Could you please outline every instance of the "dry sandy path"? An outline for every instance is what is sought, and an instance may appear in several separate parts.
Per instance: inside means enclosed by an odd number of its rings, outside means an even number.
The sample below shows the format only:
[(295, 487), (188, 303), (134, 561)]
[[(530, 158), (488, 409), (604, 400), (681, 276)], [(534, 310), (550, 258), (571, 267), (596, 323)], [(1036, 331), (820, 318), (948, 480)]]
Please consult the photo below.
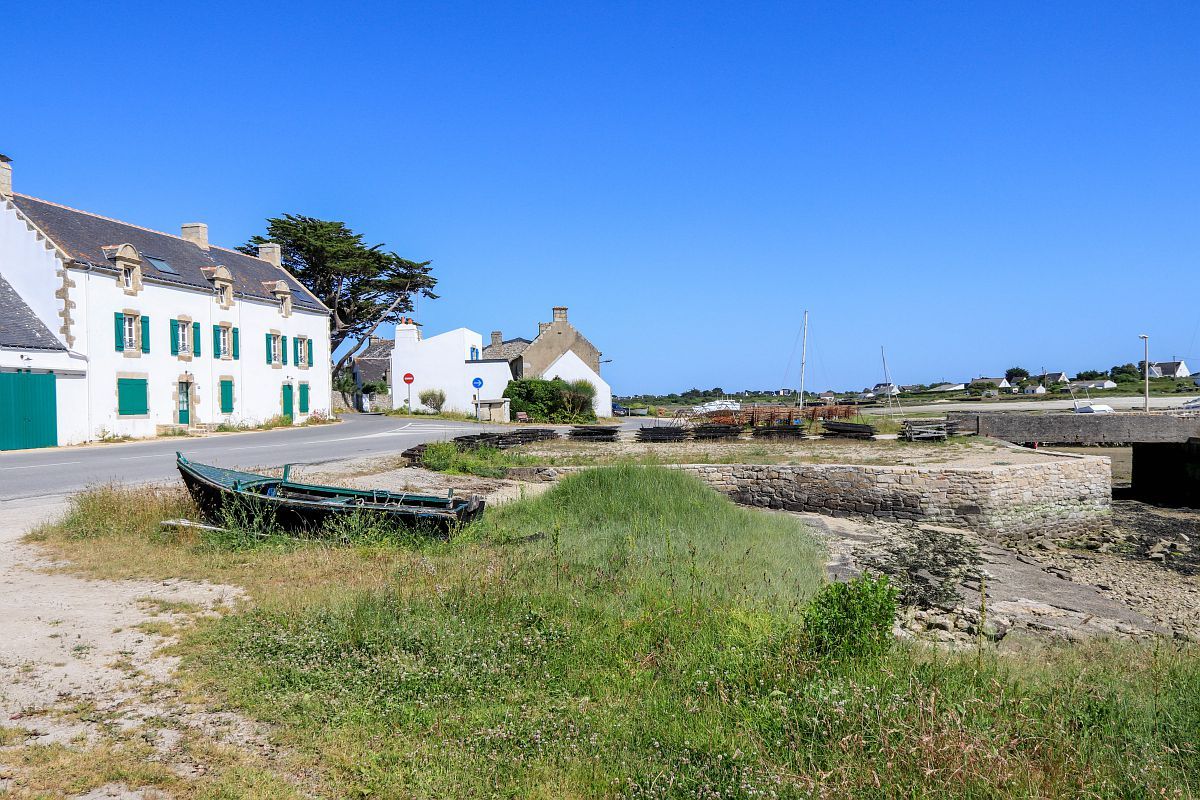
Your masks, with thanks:
[[(18, 746), (96, 743), (115, 731), (152, 730), (164, 762), (175, 764), (171, 754), (184, 730), (198, 730), (215, 739), (235, 743), (261, 743), (261, 737), (242, 720), (227, 714), (209, 714), (185, 706), (170, 679), (177, 660), (155, 652), (168, 640), (163, 636), (137, 627), (149, 622), (177, 622), (237, 600), (237, 588), (175, 580), (158, 582), (89, 580), (56, 570), (54, 561), (20, 539), (29, 529), (64, 512), (65, 497), (0, 502), (0, 727), (24, 729), (28, 737)], [(20, 774), (4, 766), (5, 752), (0, 750), (0, 791), (19, 788)], [(139, 797), (121, 787), (107, 787), (104, 796)], [(180, 763), (178, 771), (185, 774), (195, 766)]]

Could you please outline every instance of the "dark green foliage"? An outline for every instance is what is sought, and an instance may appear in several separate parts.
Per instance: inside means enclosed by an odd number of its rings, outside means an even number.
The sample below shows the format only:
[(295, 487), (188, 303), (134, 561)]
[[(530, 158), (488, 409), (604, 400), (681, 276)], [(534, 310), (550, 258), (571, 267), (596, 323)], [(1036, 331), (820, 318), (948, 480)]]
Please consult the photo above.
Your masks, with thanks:
[(1096, 370), (1084, 370), (1076, 374), (1075, 379), (1086, 381), (1103, 379), (1109, 377), (1109, 373), (1104, 371)]
[(863, 576), (850, 581), (828, 584), (819, 591), (807, 608), (804, 615), (804, 630), (806, 646), (812, 655), (824, 658), (847, 659), (877, 656), (886, 651), (892, 641), (892, 628), (896, 615), (897, 592), (886, 576)]
[(1132, 363), (1125, 363), (1127, 364), (1114, 366), (1109, 370), (1109, 374), (1112, 380), (1119, 383), (1124, 382), (1131, 382), (1141, 380), (1143, 377), (1140, 366)]
[[(595, 416), (591, 404), (591, 399), (595, 393), (595, 388), (585, 381), (578, 381), (572, 384), (558, 378), (550, 380), (536, 379), (523, 379), (510, 382), (504, 393), (504, 397), (511, 399), (511, 413), (526, 412), (534, 421), (570, 423), (594, 420)], [(584, 402), (580, 399), (585, 392), (577, 384), (585, 384), (591, 391)]]
[(1029, 371), (1021, 367), (1013, 367), (1006, 370), (1005, 377), (1011, 384), (1027, 378), (1030, 376)]
[(343, 222), (323, 220), (301, 215), (286, 214), (281, 217), (268, 219), (266, 236), (253, 236), (240, 250), (255, 256), (258, 244), (277, 243), (282, 245), (282, 265), (333, 311), (332, 348), (336, 350), (345, 339), (361, 339), (376, 327), (378, 322), (395, 322), (403, 315), (413, 310), (413, 298), (419, 294), (436, 299), (432, 291), (437, 281), (431, 274), (429, 262), (412, 262), (384, 249), (383, 244), (369, 245)]

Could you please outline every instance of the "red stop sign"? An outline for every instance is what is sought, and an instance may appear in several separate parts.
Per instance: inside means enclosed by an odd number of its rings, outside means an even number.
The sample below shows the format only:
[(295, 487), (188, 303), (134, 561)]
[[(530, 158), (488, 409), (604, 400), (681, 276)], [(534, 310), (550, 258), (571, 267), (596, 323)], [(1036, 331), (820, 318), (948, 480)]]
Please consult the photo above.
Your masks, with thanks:
[(406, 373), (403, 377), (404, 383), (408, 384), (412, 384), (415, 379), (414, 375), (411, 373)]

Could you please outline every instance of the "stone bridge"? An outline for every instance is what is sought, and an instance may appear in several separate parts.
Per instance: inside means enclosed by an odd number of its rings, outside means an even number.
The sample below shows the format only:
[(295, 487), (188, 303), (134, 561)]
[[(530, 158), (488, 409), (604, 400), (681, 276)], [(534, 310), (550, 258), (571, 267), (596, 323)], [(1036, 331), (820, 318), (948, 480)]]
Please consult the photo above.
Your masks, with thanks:
[(1125, 413), (1103, 414), (997, 412), (985, 413), (951, 412), (950, 417), (959, 423), (959, 430), (1022, 444), (1071, 445), (1130, 445), (1132, 449), (1132, 495), (1139, 499), (1181, 505), (1200, 506), (1200, 414)]

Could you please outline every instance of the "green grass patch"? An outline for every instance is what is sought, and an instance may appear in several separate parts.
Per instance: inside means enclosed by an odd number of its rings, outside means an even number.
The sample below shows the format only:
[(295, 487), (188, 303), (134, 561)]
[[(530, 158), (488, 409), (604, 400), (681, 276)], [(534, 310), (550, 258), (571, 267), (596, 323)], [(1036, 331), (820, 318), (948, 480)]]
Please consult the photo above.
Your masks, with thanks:
[(624, 465), (573, 475), (542, 496), (498, 508), (448, 541), (397, 540), (339, 547), (317, 542), (239, 549), (159, 534), (156, 519), (178, 515), (180, 497), (137, 490), (80, 500), (68, 522), (39, 532), (43, 541), (94, 573), (202, 577), (247, 585), (257, 607), (199, 624), (181, 646), (187, 676), (215, 701), (273, 723), (283, 744), (314, 764), (315, 792), (336, 797), (999, 797), (1189, 797), (1200, 792), (1200, 652), (1181, 643), (1049, 645), (1003, 655), (986, 646), (963, 655), (888, 644), (891, 591), (882, 581), (819, 590), (823, 553), (794, 517), (740, 509), (687, 475), (651, 467)]

